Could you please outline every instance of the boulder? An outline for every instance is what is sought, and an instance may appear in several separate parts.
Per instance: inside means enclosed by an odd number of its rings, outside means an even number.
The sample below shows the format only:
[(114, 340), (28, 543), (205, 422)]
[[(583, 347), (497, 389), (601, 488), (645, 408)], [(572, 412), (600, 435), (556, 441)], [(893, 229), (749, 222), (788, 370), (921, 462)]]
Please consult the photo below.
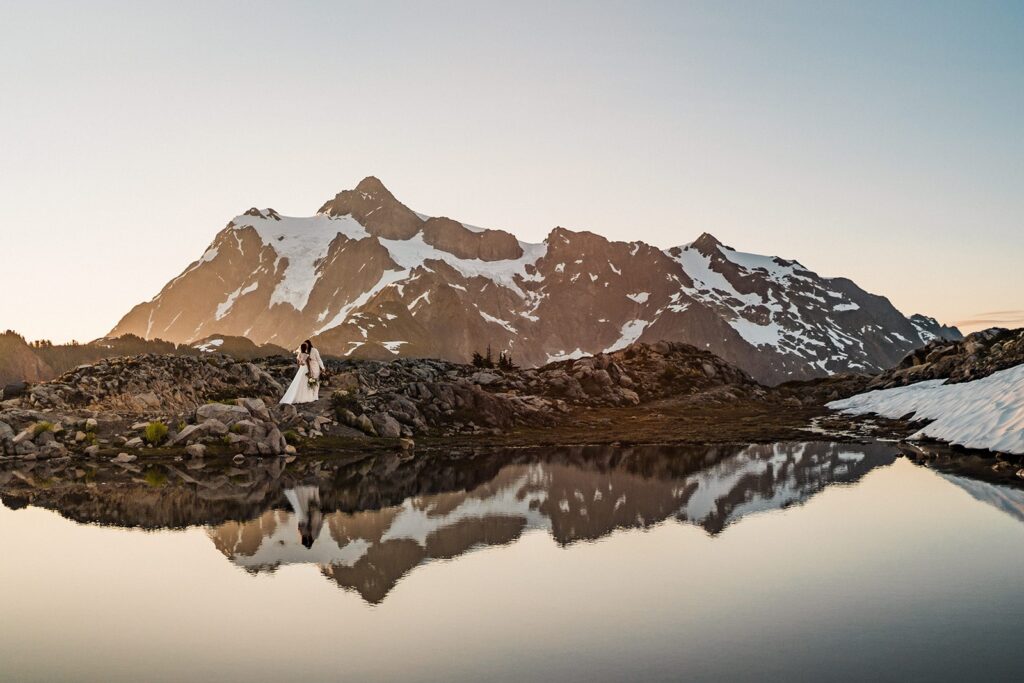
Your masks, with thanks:
[(197, 438), (203, 434), (202, 426), (193, 424), (185, 427), (167, 444), (172, 447), (188, 443)]
[(186, 446), (185, 451), (188, 456), (192, 458), (200, 458), (204, 457), (206, 449), (205, 445), (196, 443)]
[(246, 409), (251, 415), (258, 418), (263, 421), (269, 421), (271, 418), (267, 406), (262, 399), (254, 398), (241, 398), (239, 401), (240, 405)]
[(371, 436), (376, 436), (377, 433), (373, 423), (371, 421), (365, 414), (360, 414), (356, 419), (356, 428)]
[(401, 434), (401, 426), (397, 420), (388, 413), (382, 412), (373, 415), (370, 419), (378, 436), (386, 438), (398, 438)]
[(204, 421), (200, 426), (204, 436), (223, 436), (228, 433), (228, 426), (223, 422), (215, 418), (211, 418)]
[(200, 422), (212, 419), (215, 419), (229, 426), (235, 422), (250, 418), (250, 413), (246, 408), (238, 405), (229, 405), (217, 403), (208, 403), (197, 408), (195, 413), (196, 421)]

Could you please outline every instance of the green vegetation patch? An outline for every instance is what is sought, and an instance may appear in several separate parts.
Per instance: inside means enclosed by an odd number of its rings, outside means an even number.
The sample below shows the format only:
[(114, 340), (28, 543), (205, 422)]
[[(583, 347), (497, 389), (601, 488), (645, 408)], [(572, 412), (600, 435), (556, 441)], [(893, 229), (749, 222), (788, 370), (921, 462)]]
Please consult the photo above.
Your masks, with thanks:
[(154, 446), (160, 445), (167, 437), (169, 430), (167, 425), (160, 421), (154, 421), (148, 423), (144, 431), (143, 440), (147, 443)]

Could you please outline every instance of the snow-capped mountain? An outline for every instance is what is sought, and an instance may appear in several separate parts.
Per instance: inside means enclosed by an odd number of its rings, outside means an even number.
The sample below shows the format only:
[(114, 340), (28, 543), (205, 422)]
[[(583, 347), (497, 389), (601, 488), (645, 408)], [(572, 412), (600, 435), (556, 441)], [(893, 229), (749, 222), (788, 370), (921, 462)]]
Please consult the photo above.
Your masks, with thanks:
[(326, 354), (355, 357), (432, 356), (461, 361), (490, 344), (495, 352), (509, 349), (518, 363), (526, 366), (622, 348), (635, 341), (676, 340), (709, 349), (768, 383), (845, 371), (873, 371), (888, 367), (933, 336), (960, 334), (923, 316), (905, 317), (883, 297), (867, 293), (845, 278), (822, 278), (795, 261), (738, 252), (705, 233), (690, 244), (665, 250), (640, 242), (614, 242), (589, 232), (555, 228), (541, 244), (524, 243), (508, 232), (470, 226), (448, 218), (422, 216), (402, 204), (374, 177), (326, 202), (313, 217), (284, 217), (272, 209), (247, 211), (231, 220), (202, 256), (149, 301), (133, 308), (112, 331), (188, 343), (216, 334), (244, 336), (258, 344), (271, 343), (291, 348), (310, 336)]

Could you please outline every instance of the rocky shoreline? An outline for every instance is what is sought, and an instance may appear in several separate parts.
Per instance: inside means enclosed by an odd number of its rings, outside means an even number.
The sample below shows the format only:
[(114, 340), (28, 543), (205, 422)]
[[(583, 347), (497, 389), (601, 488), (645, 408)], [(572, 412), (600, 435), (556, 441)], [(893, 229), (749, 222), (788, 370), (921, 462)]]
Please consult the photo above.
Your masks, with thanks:
[(294, 373), (294, 362), (285, 356), (241, 361), (219, 353), (194, 356), (148, 354), (104, 360), (70, 370), (53, 381), (20, 387), (0, 400), (0, 458), (26, 460), (85, 457), (128, 464), (139, 458), (227, 456), (240, 462), (247, 458), (380, 450), (404, 452), (494, 446), (531, 446), (580, 444), (701, 443), (730, 444), (794, 440), (816, 433), (840, 440), (900, 439), (912, 432), (905, 421), (856, 418), (836, 415), (824, 406), (829, 401), (917, 377), (942, 373), (959, 380), (1017, 363), (1024, 352), (1024, 331), (973, 334), (960, 342), (937, 341), (909, 355), (900, 365), (878, 376), (850, 375), (766, 387), (716, 355), (678, 342), (638, 343), (614, 353), (558, 362), (534, 369), (485, 369), (432, 359), (326, 360), (332, 375), (318, 402), (289, 407), (276, 404)]

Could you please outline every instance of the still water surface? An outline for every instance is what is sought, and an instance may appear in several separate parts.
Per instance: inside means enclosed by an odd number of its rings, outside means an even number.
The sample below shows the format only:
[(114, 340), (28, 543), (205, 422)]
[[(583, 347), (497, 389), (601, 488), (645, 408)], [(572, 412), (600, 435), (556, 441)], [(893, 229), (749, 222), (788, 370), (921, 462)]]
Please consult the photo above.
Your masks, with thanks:
[(930, 470), (901, 459), (891, 446), (808, 443), (726, 448), (599, 448), (497, 453), (427, 462), (380, 456), (355, 462), (267, 461), (242, 467), (186, 464), (105, 470), (41, 463), (0, 469), (0, 681), (313, 681), (922, 680), (1022, 680), (1024, 671), (1018, 648), (1024, 620), (1024, 493)]

